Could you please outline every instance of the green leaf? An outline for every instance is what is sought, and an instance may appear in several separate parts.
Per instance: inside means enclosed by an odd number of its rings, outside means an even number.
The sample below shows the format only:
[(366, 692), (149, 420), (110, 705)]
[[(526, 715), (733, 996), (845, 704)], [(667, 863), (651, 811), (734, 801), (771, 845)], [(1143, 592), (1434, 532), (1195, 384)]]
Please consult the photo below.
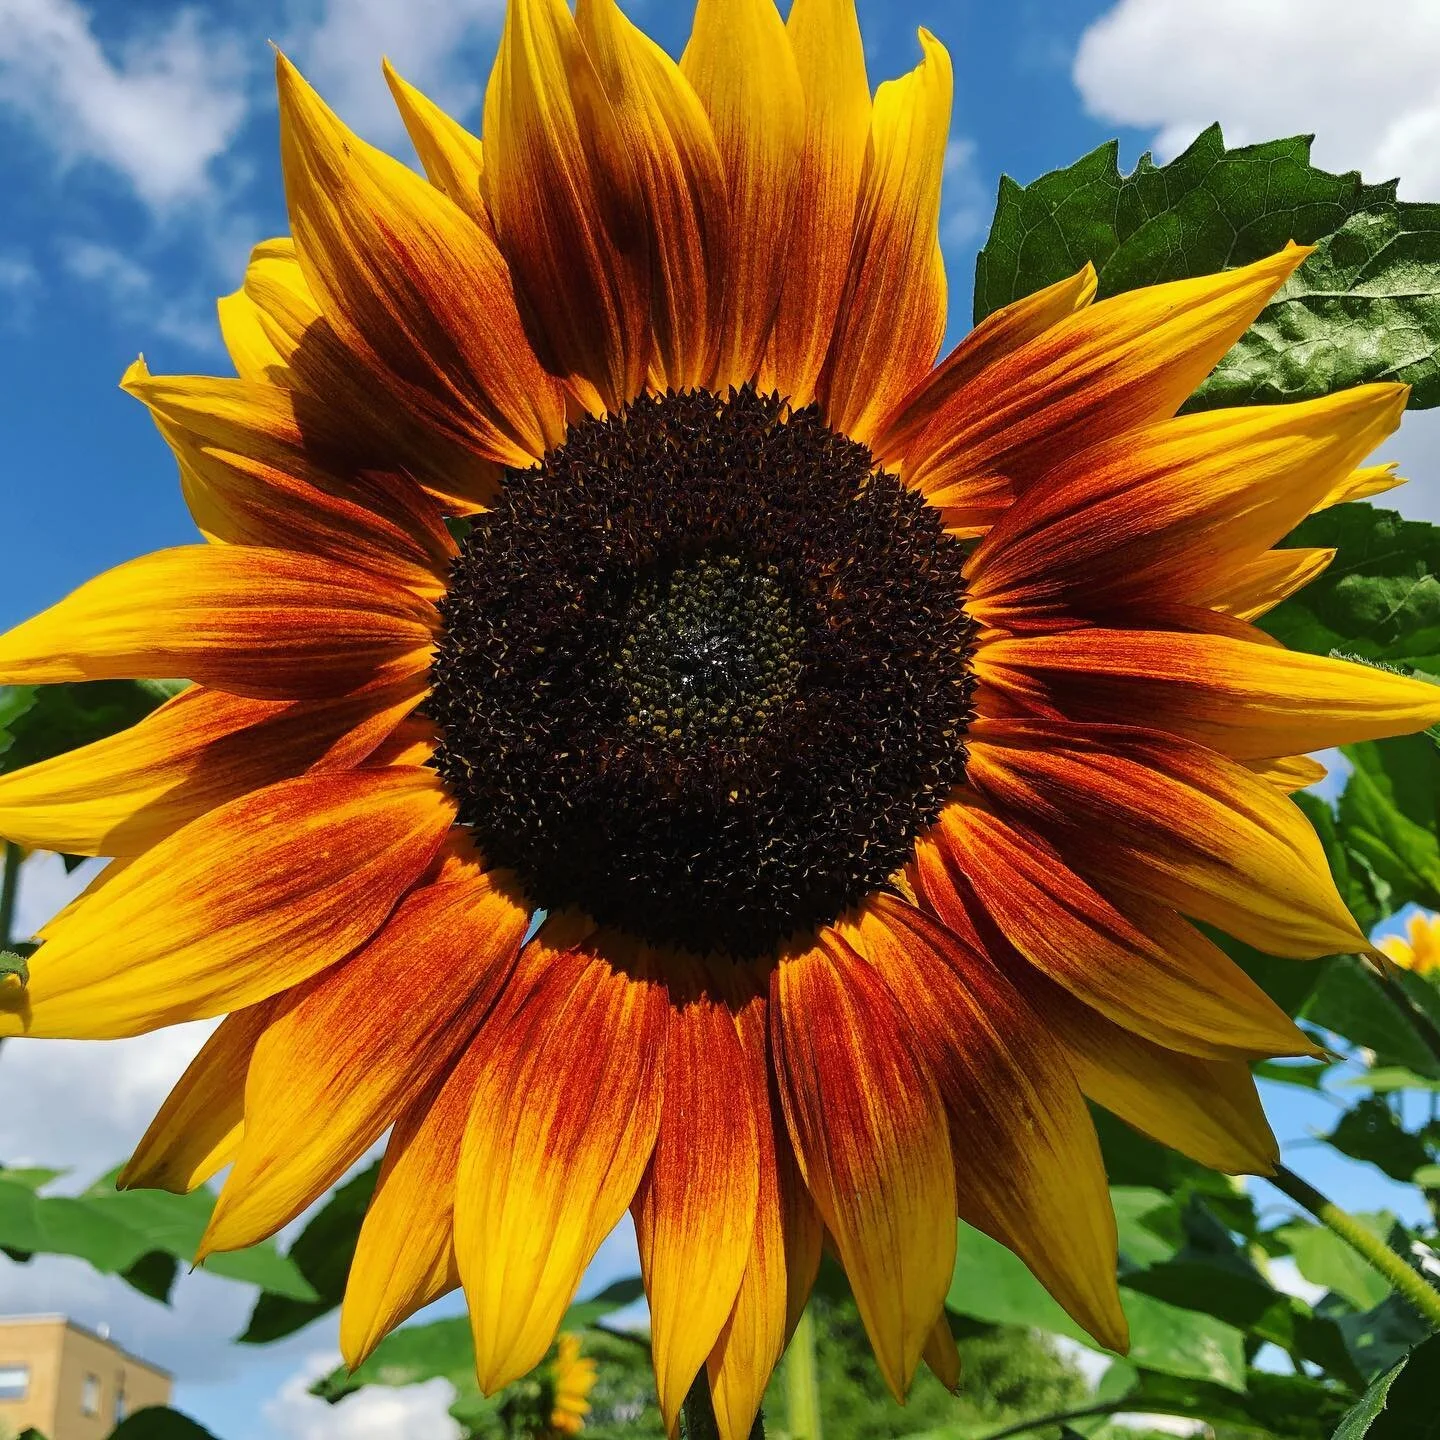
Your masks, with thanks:
[(1278, 403), (1330, 394), (1363, 382), (1394, 381), (1414, 386), (1410, 408), (1428, 408), (1440, 403), (1440, 205), (1391, 202), (1360, 212), (1323, 240), (1200, 389), (1195, 404), (1206, 407)]
[(1365, 1380), (1353, 1361), (1345, 1333), (1336, 1320), (1316, 1315), (1304, 1302), (1276, 1290), (1257, 1271), (1181, 1258), (1126, 1277), (1126, 1287), (1181, 1308), (1201, 1311), (1259, 1340), (1277, 1345), (1288, 1354), (1321, 1366), (1330, 1376), (1359, 1387)]
[(595, 1326), (604, 1318), (626, 1308), (644, 1298), (644, 1287), (642, 1277), (636, 1276), (614, 1282), (589, 1300), (577, 1302), (570, 1307), (561, 1323), (560, 1329), (572, 1331)]
[(1378, 1096), (1361, 1101), (1343, 1115), (1332, 1132), (1324, 1138), (1330, 1145), (1351, 1158), (1373, 1164), (1393, 1179), (1409, 1184), (1416, 1171), (1430, 1162), (1431, 1153), (1420, 1137), (1405, 1130), (1388, 1104)]
[(1440, 1077), (1440, 1064), (1408, 1019), (1403, 1016), (1378, 982), (1355, 957), (1340, 957), (1329, 964), (1320, 985), (1302, 1012), (1302, 1018), (1342, 1036), (1354, 1044), (1372, 1050), (1382, 1066), (1400, 1066), (1424, 1075)]
[[(1359, 1312), (1369, 1312), (1378, 1306), (1392, 1293), (1390, 1284), (1353, 1249), (1325, 1227), (1296, 1220), (1273, 1232), (1287, 1246), (1304, 1278), (1339, 1295)], [(1394, 1217), (1386, 1212), (1375, 1215), (1357, 1214), (1353, 1217), (1382, 1239), (1388, 1240), (1396, 1224)]]
[(470, 1324), (464, 1317), (402, 1327), (388, 1336), (353, 1374), (340, 1367), (311, 1386), (311, 1393), (333, 1404), (367, 1385), (401, 1387), (424, 1382), (438, 1377), (450, 1381), (461, 1398), (479, 1395), (475, 1374), (474, 1350)]
[(1323, 1090), (1325, 1078), (1333, 1067), (1328, 1062), (1292, 1061), (1259, 1062), (1252, 1067), (1256, 1078), (1318, 1092)]
[(1070, 166), (1045, 175), (1026, 187), (1003, 177), (993, 226), (977, 261), (974, 309), (976, 323), (997, 308), (1076, 273), (1088, 259), (1097, 269), (1101, 296), (1244, 264), (1280, 250), (1291, 240), (1310, 243), (1338, 229), (1353, 213), (1392, 202), (1394, 186), (1366, 186), (1357, 175), (1332, 176), (1310, 167), (1310, 139), (1301, 136), (1227, 151), (1219, 125), (1212, 125), (1181, 155), (1167, 165), (1156, 167), (1147, 153), (1128, 177), (1118, 170), (1118, 142), (1108, 142)]
[(150, 1407), (135, 1412), (110, 1433), (110, 1440), (216, 1440), (211, 1432), (180, 1412), (164, 1407)]
[(1361, 502), (1334, 506), (1308, 518), (1285, 542), (1287, 548), (1337, 549), (1339, 554), (1329, 570), (1263, 619), (1263, 628), (1291, 648), (1322, 655), (1334, 652), (1440, 675), (1440, 526), (1402, 518), (1398, 513)]
[[(102, 1180), (81, 1196), (46, 1196), (21, 1173), (0, 1171), (0, 1247), (32, 1254), (51, 1253), (68, 1255), (84, 1260), (100, 1272), (130, 1278), (142, 1292), (161, 1300), (168, 1295), (168, 1286), (160, 1293), (160, 1281), (168, 1274), (172, 1280), (176, 1267), (163, 1265), (164, 1256), (188, 1265), (197, 1250), (214, 1205), (214, 1195), (205, 1189), (183, 1197), (156, 1191), (115, 1192), (112, 1179)], [(208, 1261), (205, 1268), (228, 1277), (287, 1291), (299, 1298), (312, 1298), (314, 1293), (292, 1263), (268, 1242), (249, 1250)]]
[(245, 1333), (240, 1337), (241, 1343), (265, 1344), (294, 1333), (341, 1303), (360, 1229), (379, 1176), (379, 1161), (346, 1183), (312, 1219), (290, 1249), (288, 1260), (306, 1280), (312, 1294), (305, 1298), (282, 1292), (260, 1294)]
[(1001, 306), (1095, 264), (1102, 298), (1145, 285), (1219, 271), (1277, 252), (1290, 240), (1320, 244), (1195, 397), (1198, 405), (1238, 405), (1317, 396), (1366, 381), (1394, 378), (1414, 385), (1413, 407), (1440, 404), (1440, 207), (1398, 202), (1393, 182), (1367, 186), (1357, 174), (1331, 175), (1310, 165), (1310, 138), (1297, 137), (1227, 150), (1219, 126), (1211, 126), (1181, 156), (1160, 167), (1146, 154), (1130, 175), (1121, 175), (1115, 141), (1025, 187), (1002, 178), (993, 227), (977, 260), (974, 309), (976, 323)]
[(0, 758), (10, 749), (13, 743), (13, 725), (33, 706), (36, 686), (0, 686)]
[(1344, 1337), (1348, 1349), (1367, 1381), (1390, 1368), (1430, 1333), (1429, 1328), (1414, 1309), (1398, 1295), (1391, 1294), (1376, 1308), (1363, 1314), (1337, 1314), (1334, 1321)]
[(1440, 1335), (1431, 1337), (1374, 1382), (1359, 1403), (1347, 1413), (1334, 1433), (1334, 1440), (1436, 1440), (1440, 1435), (1440, 1410), (1436, 1406), (1435, 1378), (1440, 1372)]
[[(1182, 1309), (1122, 1285), (1122, 1303), (1131, 1327), (1130, 1361), (1138, 1366), (1176, 1376), (1205, 1380), (1240, 1389), (1245, 1383), (1244, 1337), (1240, 1331), (1206, 1314)], [(956, 1270), (946, 1303), (950, 1311), (994, 1324), (1012, 1324), (1061, 1334), (1097, 1350), (1096, 1342), (1077, 1326), (1013, 1253), (980, 1232), (960, 1224)]]
[(29, 968), (27, 959), (20, 954), (10, 950), (0, 950), (0, 984), (12, 979), (17, 980), (22, 987), (27, 986), (29, 982)]
[[(81, 684), (46, 685), (35, 689), (30, 704), (6, 726), (13, 740), (0, 761), (0, 770), (14, 770), (61, 754), (129, 728), (185, 687), (185, 681), (94, 681)], [(5, 691), (0, 691), (0, 707), (4, 704)]]
[(1323, 1382), (1296, 1375), (1279, 1375), (1251, 1368), (1246, 1375), (1242, 1394), (1224, 1387), (1147, 1371), (1139, 1374), (1137, 1384), (1122, 1396), (1127, 1410), (1135, 1412), (1165, 1414), (1203, 1420), (1209, 1425), (1284, 1437), (1288, 1440), (1325, 1440), (1344, 1415), (1349, 1397)]

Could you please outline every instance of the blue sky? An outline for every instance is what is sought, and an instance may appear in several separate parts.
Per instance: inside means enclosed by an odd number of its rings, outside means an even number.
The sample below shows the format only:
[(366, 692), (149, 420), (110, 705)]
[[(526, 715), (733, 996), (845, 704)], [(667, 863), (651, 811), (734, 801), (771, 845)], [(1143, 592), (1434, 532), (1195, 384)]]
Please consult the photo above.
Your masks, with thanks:
[[(147, 0), (86, 5), (74, 0), (0, 0), (0, 420), (6, 577), (0, 626), (21, 620), (98, 571), (144, 551), (193, 540), (169, 456), (140, 407), (116, 389), (121, 371), (142, 349), (156, 371), (227, 373), (213, 323), (213, 297), (238, 285), (249, 245), (284, 230), (268, 40), (281, 42), (357, 129), (410, 160), (378, 76), (381, 52), (473, 124), (495, 42), (499, 0)], [(1440, 66), (1440, 9), (1426, 0), (1393, 0), (1386, 36), (1354, 30), (1354, 0), (1206, 0), (859, 0), (874, 84), (917, 61), (916, 26), (927, 25), (950, 46), (956, 64), (956, 105), (944, 220), (955, 335), (968, 326), (971, 273), (1001, 171), (1027, 181), (1118, 134), (1126, 165), (1154, 141), (1169, 154), (1216, 117), (1235, 140), (1315, 130), (1318, 159), (1332, 168), (1365, 167), (1369, 179), (1402, 172), (1413, 198), (1440, 199), (1440, 118), (1430, 78)], [(243, 1323), (245, 1304), (234, 1288), (189, 1281), (174, 1315), (61, 1261), (42, 1271), (0, 1270), (0, 1303), (69, 1309), (92, 1322), (102, 1319), (181, 1374), (180, 1401), (227, 1440), (441, 1434), (442, 1400), (346, 1417), (343, 1429), (302, 1400), (296, 1375), (334, 1349), (333, 1326), (326, 1323), (279, 1351), (237, 1355), (222, 1344)], [(6, 1082), (35, 1097), (25, 1116), (0, 1119), (0, 1156), (108, 1162), (123, 1153), (196, 1042), (186, 1037), (48, 1051), (6, 1046)], [(1292, 1150), (1293, 1165), (1349, 1205), (1374, 1206), (1406, 1198), (1372, 1171), (1303, 1145)], [(1415, 482), (1399, 503), (1408, 513), (1440, 518), (1436, 426), (1417, 419), (1386, 452), (1402, 459)], [(1327, 1103), (1278, 1090), (1271, 1106), (1283, 1140), (1332, 1123)], [(684, 45), (690, 6), (654, 0), (627, 7), (674, 53)], [(37, 921), (65, 889), (56, 868), (40, 863), (28, 878), (27, 912)], [(605, 1254), (601, 1271), (629, 1272), (634, 1260), (622, 1236)]]

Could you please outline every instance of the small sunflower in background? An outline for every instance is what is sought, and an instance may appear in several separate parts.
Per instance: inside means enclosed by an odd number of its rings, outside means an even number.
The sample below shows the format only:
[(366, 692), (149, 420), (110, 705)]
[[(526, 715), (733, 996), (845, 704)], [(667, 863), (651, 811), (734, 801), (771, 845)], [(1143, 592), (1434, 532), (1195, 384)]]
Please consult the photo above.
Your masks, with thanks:
[(594, 1358), (583, 1355), (581, 1336), (572, 1332), (562, 1332), (557, 1340), (556, 1355), (551, 1366), (551, 1412), (549, 1418), (549, 1434), (558, 1437), (576, 1435), (584, 1429), (586, 1416), (591, 1412), (589, 1397), (597, 1380), (598, 1363)]
[(220, 320), (239, 378), (126, 376), (172, 448), (203, 543), (131, 561), (0, 639), (0, 682), (187, 676), (196, 684), (130, 732), (0, 780), (0, 833), (27, 845), (119, 858), (45, 933), (28, 985), (0, 989), (0, 1035), (116, 1037), (226, 1015), (134, 1155), (123, 1182), (186, 1191), (231, 1166), (203, 1251), (245, 1248), (293, 1220), (393, 1126), (342, 1309), (342, 1349), (354, 1365), (409, 1314), (463, 1285), (487, 1393), (540, 1363), (598, 1246), (629, 1208), (637, 1226), (665, 1422), (705, 1374), (723, 1440), (744, 1440), (829, 1243), (846, 1270), (886, 1382), (903, 1397), (922, 1358), (953, 1385), (959, 1362), (943, 1314), (960, 1216), (1012, 1248), (1098, 1342), (1123, 1350), (1114, 1219), (1086, 1097), (1210, 1167), (1264, 1173), (1277, 1158), (1249, 1062), (1315, 1048), (1192, 921), (1296, 959), (1365, 948), (1308, 822), (1286, 794), (1320, 774), (1307, 753), (1435, 724), (1440, 695), (1422, 682), (1276, 646), (1251, 623), (1326, 567), (1330, 552), (1272, 548), (1313, 510), (1376, 487), (1362, 461), (1399, 423), (1405, 388), (1374, 384), (1307, 404), (1176, 414), (1308, 252), (1097, 301), (1090, 268), (992, 315), (937, 367), (948, 299), (937, 233), (953, 83), (946, 49), (924, 31), (918, 68), (871, 94), (852, 0), (706, 0), (678, 65), (603, 0), (511, 0), (478, 140), (392, 72), (390, 83), (428, 179), (366, 145), (279, 59), (282, 155), (293, 236), (262, 244)]
[(1432, 913), (1416, 910), (1408, 919), (1405, 936), (1393, 935), (1384, 937), (1377, 941), (1377, 948), (1396, 964), (1419, 975), (1440, 974), (1440, 917)]

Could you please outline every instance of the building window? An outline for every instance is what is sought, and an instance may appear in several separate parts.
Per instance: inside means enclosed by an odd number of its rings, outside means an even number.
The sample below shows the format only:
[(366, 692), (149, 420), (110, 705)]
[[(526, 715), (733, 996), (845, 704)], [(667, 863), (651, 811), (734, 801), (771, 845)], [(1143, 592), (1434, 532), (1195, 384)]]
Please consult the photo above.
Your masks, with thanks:
[(98, 1416), (100, 1412), (101, 1383), (99, 1377), (93, 1374), (87, 1374), (84, 1379), (82, 1388), (81, 1409), (83, 1414), (91, 1417)]
[(0, 1365), (0, 1401), (20, 1401), (25, 1399), (28, 1393), (29, 1377), (29, 1366), (10, 1366)]
[(122, 1384), (117, 1390), (114, 1409), (114, 1423), (118, 1426), (127, 1418), (128, 1412), (127, 1398)]

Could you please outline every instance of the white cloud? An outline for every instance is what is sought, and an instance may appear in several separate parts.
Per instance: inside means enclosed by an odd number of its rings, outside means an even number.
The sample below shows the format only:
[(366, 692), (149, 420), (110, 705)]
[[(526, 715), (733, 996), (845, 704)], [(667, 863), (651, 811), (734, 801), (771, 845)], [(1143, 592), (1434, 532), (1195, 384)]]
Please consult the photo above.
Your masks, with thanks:
[(967, 138), (958, 138), (951, 141), (947, 149), (944, 170), (944, 185), (941, 222), (941, 238), (946, 245), (961, 246), (974, 239), (984, 227), (990, 207), (987, 202), (990, 198), (980, 177), (977, 162), (978, 149), (975, 141)]
[(395, 148), (405, 145), (404, 130), (381, 74), (381, 57), (388, 57), (404, 77), (475, 129), (505, 0), (296, 0), (287, 46), (312, 83), (347, 123), (374, 141)]
[(390, 1440), (401, 1435), (407, 1440), (459, 1440), (460, 1428), (447, 1412), (456, 1397), (453, 1387), (445, 1380), (434, 1380), (418, 1386), (393, 1389), (370, 1388), (348, 1397), (334, 1407), (308, 1393), (311, 1384), (341, 1363), (339, 1352), (310, 1355), (301, 1370), (285, 1383), (278, 1394), (264, 1405), (264, 1416), (274, 1434), (284, 1440)]
[(31, 124), (67, 164), (96, 162), (126, 179), (143, 201), (157, 208), (206, 193), (213, 179), (212, 167), (238, 134), (248, 112), (246, 52), (232, 32), (215, 29), (190, 8), (179, 12), (165, 26), (133, 31), (119, 50), (108, 51), (95, 33), (91, 14), (75, 0), (0, 0), (0, 103)]
[(1072, 73), (1088, 110), (1101, 119), (1156, 131), (1155, 148), (1164, 157), (1178, 153), (1206, 124), (1219, 119), (1231, 144), (1314, 132), (1316, 163), (1335, 170), (1360, 169), (1370, 181), (1401, 177), (1401, 197), (1440, 200), (1440, 7), (1431, 0), (1386, 0), (1380, 7), (1343, 0), (1120, 0), (1083, 34)]
[(0, 252), (0, 289), (9, 297), (12, 304), (34, 290), (40, 283), (39, 272), (31, 259), (26, 255), (16, 252)]
[(100, 290), (119, 318), (142, 333), (166, 337), (196, 351), (216, 350), (220, 341), (211, 301), (188, 293), (170, 293), (149, 269), (132, 256), (106, 243), (74, 237), (61, 241), (59, 259), (68, 276)]

